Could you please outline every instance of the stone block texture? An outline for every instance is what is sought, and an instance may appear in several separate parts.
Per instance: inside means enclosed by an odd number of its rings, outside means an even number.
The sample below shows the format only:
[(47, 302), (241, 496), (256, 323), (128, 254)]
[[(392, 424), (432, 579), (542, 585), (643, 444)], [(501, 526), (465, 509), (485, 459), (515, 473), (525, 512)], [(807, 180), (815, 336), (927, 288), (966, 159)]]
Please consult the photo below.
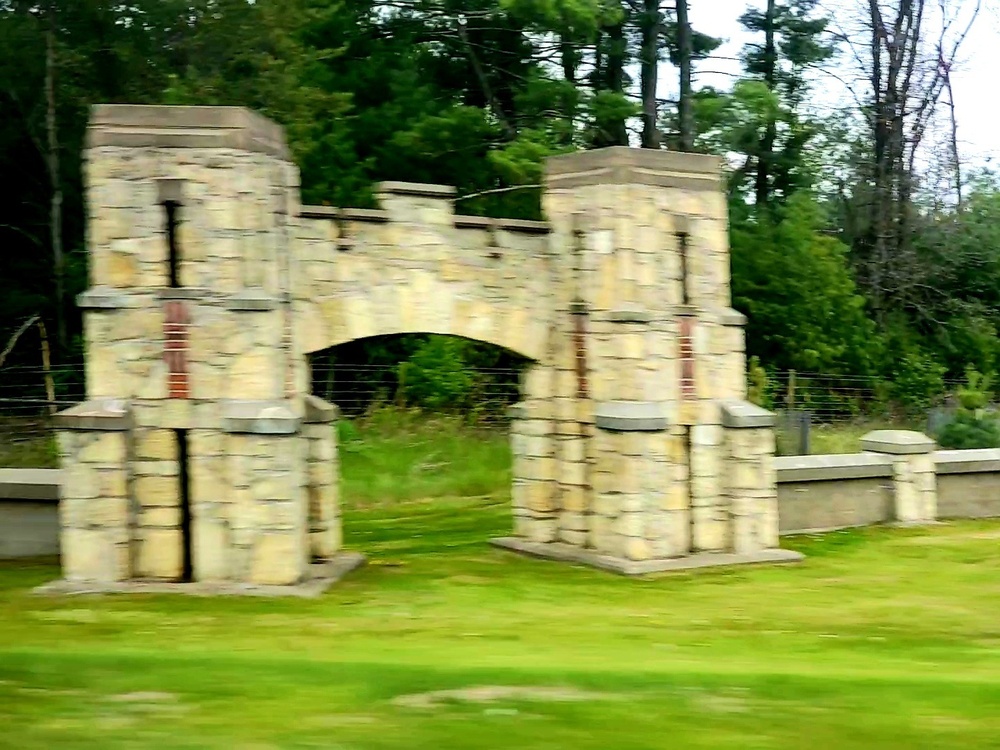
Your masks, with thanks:
[(557, 157), (548, 164), (543, 202), (546, 223), (455, 216), (453, 188), (403, 183), (379, 184), (377, 210), (300, 206), (298, 176), (280, 127), (242, 108), (97, 106), (92, 113), (85, 156), (91, 288), (79, 298), (85, 321), (88, 404), (123, 403), (129, 419), (94, 419), (93, 409), (64, 414), (62, 448), (68, 478), (62, 521), (68, 579), (112, 582), (130, 578), (296, 584), (308, 575), (309, 562), (329, 559), (341, 549), (333, 409), (309, 394), (308, 354), (366, 336), (420, 332), (456, 335), (500, 345), (531, 360), (512, 419), (514, 534), (537, 543), (563, 543), (634, 561), (676, 557), (695, 552), (745, 552), (777, 545), (772, 440), (766, 423), (724, 423), (724, 406), (745, 400), (743, 317), (730, 309), (726, 203), (720, 162), (698, 155), (614, 148)]

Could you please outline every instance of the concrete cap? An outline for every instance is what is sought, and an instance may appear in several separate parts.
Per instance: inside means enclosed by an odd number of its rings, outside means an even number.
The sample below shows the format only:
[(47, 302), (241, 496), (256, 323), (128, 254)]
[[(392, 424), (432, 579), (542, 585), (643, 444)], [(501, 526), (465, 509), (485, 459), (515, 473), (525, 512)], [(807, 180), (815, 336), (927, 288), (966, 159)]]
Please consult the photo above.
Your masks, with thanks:
[(600, 185), (631, 184), (695, 190), (722, 190), (722, 158), (713, 156), (672, 151), (633, 148), (622, 146), (604, 148), (577, 152), (548, 158), (545, 167), (545, 182), (550, 189), (564, 189)]
[(496, 230), (532, 234), (547, 234), (552, 231), (549, 222), (529, 220), (461, 215), (456, 215), (454, 219), (454, 227), (461, 229), (492, 229)]
[(77, 297), (77, 305), (80, 309), (101, 310), (112, 310), (126, 308), (131, 305), (129, 297), (118, 290), (104, 287), (95, 287), (81, 293)]
[(60, 493), (62, 472), (57, 469), (21, 469), (5, 468), (0, 470), (0, 499), (11, 500), (40, 501), (59, 501)]
[(653, 321), (653, 313), (637, 305), (624, 305), (620, 307), (609, 311), (604, 316), (607, 321), (617, 323), (636, 323), (645, 324)]
[(226, 308), (232, 311), (251, 312), (270, 311), (276, 309), (280, 303), (280, 298), (263, 290), (255, 289), (245, 289), (229, 297), (225, 303)]
[(127, 401), (120, 399), (98, 399), (81, 403), (59, 413), (55, 417), (55, 423), (58, 428), (70, 430), (93, 431), (126, 431), (132, 427), (131, 415)]
[(299, 426), (299, 419), (288, 405), (282, 401), (229, 400), (222, 403), (222, 430), (229, 433), (244, 433), (270, 435), (288, 435), (297, 433)]
[(973, 449), (936, 451), (935, 456), (936, 474), (983, 473), (993, 473), (1000, 472), (1000, 449)]
[(170, 106), (158, 105), (100, 104), (92, 108), (87, 134), (87, 147), (231, 149), (265, 154), (288, 161), (291, 157), (282, 127), (261, 115), (243, 107), (211, 106)]
[(400, 195), (444, 199), (449, 199), (455, 197), (456, 191), (454, 186), (390, 181), (376, 183), (374, 191), (376, 195)]
[(920, 432), (903, 430), (878, 430), (869, 433), (862, 437), (861, 444), (863, 451), (895, 455), (925, 454), (934, 451), (936, 446), (934, 440)]
[(312, 394), (307, 394), (304, 398), (305, 413), (302, 421), (307, 424), (330, 423), (335, 422), (339, 415), (339, 408), (335, 405), (328, 402)]
[(723, 427), (737, 429), (746, 428), (760, 428), (773, 427), (775, 420), (775, 415), (765, 409), (747, 401), (737, 400), (728, 400), (720, 402)]
[(604, 430), (622, 432), (638, 432), (661, 431), (667, 429), (670, 423), (666, 405), (659, 402), (621, 401), (597, 402), (594, 407), (594, 420), (597, 427)]
[(725, 326), (745, 326), (747, 323), (747, 317), (743, 314), (736, 310), (728, 307), (727, 309), (723, 310), (720, 316), (720, 323)]
[(842, 480), (891, 477), (892, 473), (892, 461), (888, 456), (873, 454), (830, 454), (819, 455), (775, 457), (775, 465), (778, 482), (797, 482)]

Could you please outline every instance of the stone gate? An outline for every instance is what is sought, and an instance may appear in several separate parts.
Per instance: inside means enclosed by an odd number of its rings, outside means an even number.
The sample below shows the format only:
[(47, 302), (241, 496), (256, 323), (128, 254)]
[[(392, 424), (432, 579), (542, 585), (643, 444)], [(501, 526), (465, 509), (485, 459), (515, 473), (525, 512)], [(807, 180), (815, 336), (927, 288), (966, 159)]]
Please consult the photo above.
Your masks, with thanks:
[(496, 543), (525, 552), (634, 572), (703, 564), (794, 559), (779, 548), (771, 415), (745, 401), (743, 316), (730, 308), (727, 209), (720, 160), (707, 156), (615, 147), (557, 157), (547, 163), (543, 201), (546, 223), (455, 215), (450, 187), (403, 183), (380, 183), (377, 210), (300, 206), (298, 176), (280, 127), (243, 108), (108, 105), (93, 109), (85, 155), (91, 287), (78, 298), (85, 322), (87, 401), (58, 415), (64, 479), (61, 506), (63, 568), (66, 582), (100, 586), (135, 580), (295, 586), (321, 574), (322, 563), (337, 560), (341, 547), (334, 407), (310, 394), (309, 354), (347, 341), (382, 334), (425, 332), (467, 337), (502, 346), (531, 360), (512, 421), (514, 536)]

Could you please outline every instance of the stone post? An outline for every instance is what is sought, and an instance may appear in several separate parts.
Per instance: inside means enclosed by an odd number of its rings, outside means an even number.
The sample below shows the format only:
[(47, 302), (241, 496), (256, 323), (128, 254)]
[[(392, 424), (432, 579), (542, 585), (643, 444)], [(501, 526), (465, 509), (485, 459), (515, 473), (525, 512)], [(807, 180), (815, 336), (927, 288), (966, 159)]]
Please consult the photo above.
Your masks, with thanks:
[(773, 461), (775, 446), (773, 430), (774, 414), (744, 401), (727, 401), (722, 404), (722, 415), (725, 449), (723, 454), (725, 485), (725, 497), (730, 518), (732, 552), (739, 555), (752, 554), (778, 547), (779, 537), (776, 474)]
[(933, 523), (937, 517), (936, 469), (933, 453), (936, 447), (935, 442), (929, 437), (919, 432), (900, 430), (881, 430), (868, 433), (862, 439), (862, 452), (886, 455), (891, 459), (893, 467), (893, 487), (895, 518), (896, 522), (903, 525), (915, 525)]
[(135, 509), (131, 506), (129, 465), (131, 416), (124, 401), (96, 400), (78, 405), (57, 415), (57, 424), (61, 459), (64, 469), (60, 499), (61, 549), (63, 570), (66, 581), (109, 584), (130, 579), (134, 567), (132, 538), (135, 524)]

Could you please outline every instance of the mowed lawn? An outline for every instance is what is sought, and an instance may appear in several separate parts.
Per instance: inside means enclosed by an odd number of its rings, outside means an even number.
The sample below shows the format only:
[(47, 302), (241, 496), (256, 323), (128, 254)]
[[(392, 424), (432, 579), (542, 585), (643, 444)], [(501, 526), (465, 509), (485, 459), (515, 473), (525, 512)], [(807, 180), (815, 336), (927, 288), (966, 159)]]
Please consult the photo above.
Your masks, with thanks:
[(873, 529), (785, 541), (809, 556), (800, 566), (723, 570), (636, 580), (565, 565), (524, 559), (488, 547), (485, 540), (508, 531), (506, 447), (502, 435), (396, 421), (345, 433), (346, 542), (369, 555), (370, 563), (317, 600), (204, 599), (175, 596), (46, 598), (31, 593), (32, 587), (58, 575), (51, 562), (0, 563), (0, 748), (331, 748), (336, 749), (645, 748), (1000, 748), (1000, 523), (971, 522), (908, 530)]

